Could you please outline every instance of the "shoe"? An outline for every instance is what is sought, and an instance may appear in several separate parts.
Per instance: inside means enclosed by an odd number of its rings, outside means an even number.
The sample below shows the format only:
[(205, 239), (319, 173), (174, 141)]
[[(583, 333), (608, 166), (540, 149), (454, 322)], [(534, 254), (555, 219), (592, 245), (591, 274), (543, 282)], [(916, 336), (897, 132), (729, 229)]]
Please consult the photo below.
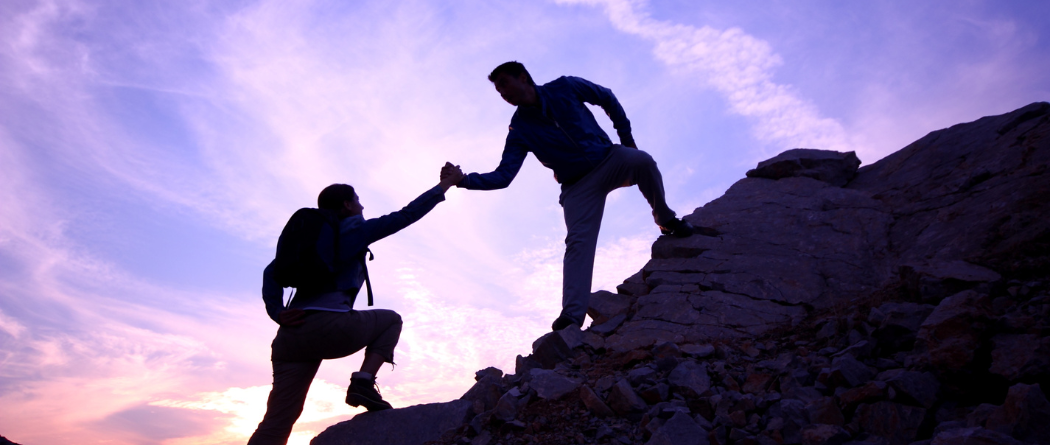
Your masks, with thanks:
[(571, 325), (576, 325), (577, 323), (567, 316), (561, 315), (553, 322), (552, 327), (552, 331), (559, 331), (568, 327)]
[(352, 374), (351, 383), (348, 388), (346, 399), (347, 404), (355, 407), (363, 405), (368, 411), (376, 411), (389, 409), (393, 408), (389, 403), (383, 400), (380, 394), (374, 377), (354, 377)]
[(679, 238), (683, 238), (688, 237), (694, 234), (695, 228), (690, 223), (678, 218), (674, 218), (664, 224), (660, 224), (661, 233), (665, 235), (670, 235)]

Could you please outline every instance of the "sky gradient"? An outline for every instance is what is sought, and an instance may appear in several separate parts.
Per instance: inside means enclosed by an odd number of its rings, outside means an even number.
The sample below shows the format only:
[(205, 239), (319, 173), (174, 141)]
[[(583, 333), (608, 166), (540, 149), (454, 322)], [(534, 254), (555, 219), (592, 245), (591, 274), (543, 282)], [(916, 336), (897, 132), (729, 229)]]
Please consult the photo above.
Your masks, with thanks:
[[(719, 196), (758, 162), (796, 146), (856, 152), (867, 165), (934, 130), (1050, 99), (1050, 3), (1041, 1), (819, 2), (699, 2), (682, 0), (430, 1), (190, 1), (168, 2), (11, 0), (0, 3), (0, 384), (0, 435), (24, 444), (243, 444), (261, 418), (270, 381), (269, 344), (277, 327), (266, 315), (259, 293), (262, 268), (272, 259), (277, 236), (294, 209), (313, 205), (322, 187), (339, 181), (356, 187), (368, 218), (395, 211), (437, 182), (440, 165), (449, 160), (469, 172), (495, 169), (513, 108), (502, 101), (485, 77), (499, 63), (518, 59), (540, 84), (562, 75), (577, 75), (614, 90), (631, 121), (635, 139), (660, 165), (671, 207), (683, 215)], [(369, 265), (378, 308), (395, 309), (405, 321), (394, 370), (385, 366), (378, 377), (384, 396), (396, 406), (452, 400), (470, 388), (475, 371), (492, 365), (512, 373), (516, 354), (525, 355), (559, 312), (564, 225), (552, 173), (530, 157), (509, 189), (486, 192), (451, 189), (445, 202), (418, 223), (372, 246), (377, 259)], [(644, 265), (658, 233), (643, 197), (634, 188), (617, 190), (609, 196), (596, 264), (594, 289), (611, 289)], [(356, 413), (342, 402), (350, 374), (360, 363), (360, 355), (323, 363), (291, 442), (303, 444), (325, 428)], [(611, 124), (598, 109), (596, 117), (612, 136)]]

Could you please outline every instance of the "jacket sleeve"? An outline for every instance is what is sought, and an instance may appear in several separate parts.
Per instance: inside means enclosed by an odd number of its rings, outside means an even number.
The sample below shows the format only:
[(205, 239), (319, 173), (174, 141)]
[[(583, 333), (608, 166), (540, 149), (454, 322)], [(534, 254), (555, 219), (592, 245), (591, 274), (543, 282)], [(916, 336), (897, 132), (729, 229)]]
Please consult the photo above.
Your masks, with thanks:
[(463, 180), (458, 183), (457, 187), (475, 190), (492, 190), (506, 188), (517, 175), (528, 153), (526, 146), (519, 138), (512, 129), (508, 135), (500, 163), (494, 171), (482, 174), (478, 173), (471, 173), (465, 176)]
[(567, 76), (575, 91), (579, 96), (582, 101), (596, 105), (602, 108), (606, 113), (612, 122), (620, 139), (621, 145), (634, 145), (630, 123), (624, 110), (611, 90), (578, 77)]
[(395, 233), (419, 220), (435, 207), (440, 202), (445, 200), (444, 191), (440, 186), (435, 186), (422, 194), (400, 210), (377, 218), (369, 219), (352, 228), (342, 227), (340, 255), (348, 258), (359, 253), (372, 243)]
[(284, 289), (274, 280), (273, 273), (274, 262), (272, 262), (264, 269), (263, 276), (262, 295), (267, 313), (270, 318), (278, 323), (280, 312), (284, 310)]

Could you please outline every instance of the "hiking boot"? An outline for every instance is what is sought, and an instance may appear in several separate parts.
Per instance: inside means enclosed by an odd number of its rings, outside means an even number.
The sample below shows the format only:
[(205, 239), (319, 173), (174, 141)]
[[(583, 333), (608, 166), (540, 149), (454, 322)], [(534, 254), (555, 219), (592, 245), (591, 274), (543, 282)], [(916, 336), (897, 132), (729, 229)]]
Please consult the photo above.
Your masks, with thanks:
[(684, 238), (693, 235), (695, 231), (694, 227), (690, 223), (678, 218), (673, 218), (673, 219), (660, 225), (661, 234), (670, 235), (679, 238)]
[(347, 404), (355, 407), (363, 405), (368, 411), (377, 411), (393, 408), (390, 404), (382, 399), (380, 394), (374, 377), (362, 372), (356, 372), (352, 374), (351, 383), (348, 388), (346, 399)]
[(576, 325), (577, 323), (566, 315), (561, 315), (552, 323), (552, 331), (559, 331), (568, 327), (571, 325)]

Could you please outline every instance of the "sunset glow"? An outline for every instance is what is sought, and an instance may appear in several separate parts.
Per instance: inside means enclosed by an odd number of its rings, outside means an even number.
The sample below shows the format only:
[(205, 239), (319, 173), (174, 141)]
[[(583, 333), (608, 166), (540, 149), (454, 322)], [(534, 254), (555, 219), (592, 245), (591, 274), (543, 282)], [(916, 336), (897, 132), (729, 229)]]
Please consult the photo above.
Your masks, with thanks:
[[(660, 164), (670, 205), (682, 216), (720, 195), (758, 162), (787, 149), (801, 147), (854, 151), (866, 165), (937, 129), (1050, 99), (1050, 3), (1041, 1), (823, 2), (696, 2), (680, 0), (428, 1), (242, 1), (134, 2), (63, 0), (19, 0), (0, 3), (0, 412), (0, 435), (22, 444), (243, 444), (262, 418), (271, 380), (270, 343), (278, 326), (267, 317), (260, 295), (262, 268), (273, 258), (277, 235), (294, 210), (314, 205), (318, 191), (335, 181), (355, 185), (368, 218), (395, 211), (438, 182), (439, 168), (448, 160), (471, 172), (490, 172), (498, 164), (513, 108), (501, 99), (485, 76), (499, 63), (518, 59), (540, 84), (564, 75), (580, 76), (611, 89), (625, 108), (637, 141)], [(564, 224), (552, 173), (530, 156), (509, 189), (487, 192), (451, 189), (445, 201), (418, 223), (372, 246), (376, 259), (369, 265), (378, 308), (397, 310), (405, 322), (395, 361), (377, 375), (383, 396), (396, 407), (455, 400), (474, 384), (474, 371), (491, 366), (513, 373), (516, 354), (526, 355), (560, 311)], [(592, 288), (611, 290), (645, 264), (659, 232), (636, 187), (609, 195)], [(343, 403), (350, 374), (360, 366), (361, 355), (323, 362), (290, 443), (303, 444), (329, 426), (361, 412)], [(614, 136), (610, 121), (596, 108), (598, 121)]]

